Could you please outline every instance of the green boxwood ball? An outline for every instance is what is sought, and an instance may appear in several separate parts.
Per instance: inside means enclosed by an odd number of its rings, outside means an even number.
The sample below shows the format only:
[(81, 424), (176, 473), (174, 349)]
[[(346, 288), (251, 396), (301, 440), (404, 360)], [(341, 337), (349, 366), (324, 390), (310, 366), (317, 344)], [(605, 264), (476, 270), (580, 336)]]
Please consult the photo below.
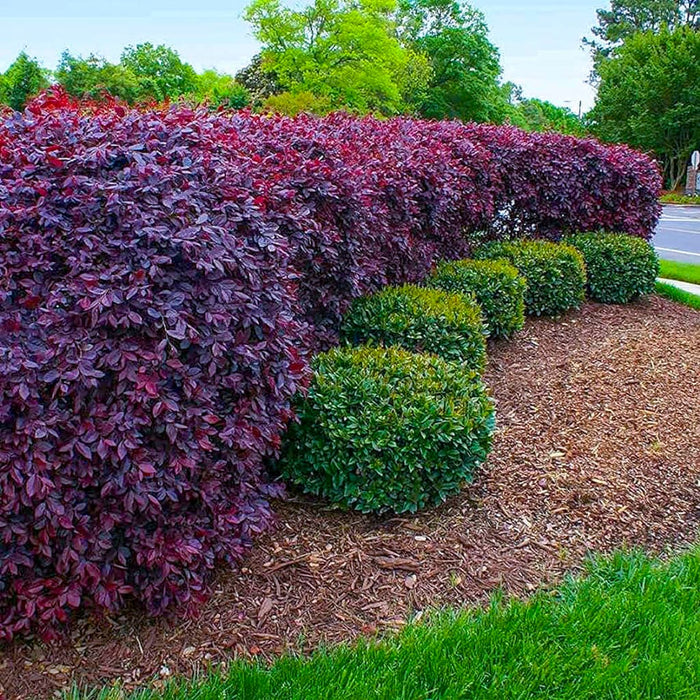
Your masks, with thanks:
[(411, 351), (432, 353), (444, 359), (461, 363), (465, 369), (483, 371), (486, 360), (485, 330), (480, 308), (472, 298), (435, 289), (407, 285), (399, 287), (388, 287), (373, 295), (355, 299), (342, 324), (341, 335), (344, 340), (352, 345), (367, 344), (377, 346), (399, 346)]
[(299, 422), (291, 426), (285, 439), (280, 466), (281, 476), (305, 492), (323, 497), (340, 506), (365, 512), (414, 512), (441, 502), (472, 480), (475, 470), (486, 458), (490, 450), (495, 420), (493, 403), (478, 375), (433, 355), (412, 353), (399, 348), (361, 348), (337, 348), (316, 357), (313, 362), (314, 374), (307, 396), (296, 403)]
[(564, 240), (575, 247), (583, 254), (587, 270), (587, 291), (590, 298), (598, 302), (617, 304), (628, 303), (642, 296), (653, 292), (659, 272), (659, 262), (658, 257), (652, 245), (640, 238), (624, 234), (606, 233), (579, 233)]
[(524, 300), (527, 286), (524, 278), (520, 276), (517, 269), (508, 262), (501, 260), (475, 260), (467, 259), (440, 263), (427, 281), (428, 286), (442, 289), (449, 292), (473, 295), (482, 310), (489, 336), (493, 338), (508, 338), (524, 327)]
[(478, 259), (505, 259), (516, 267), (527, 283), (525, 298), (526, 312), (531, 315), (542, 316), (558, 316), (572, 309), (579, 308), (585, 299), (586, 271), (583, 257), (577, 249), (569, 245), (539, 240), (516, 240), (504, 242), (494, 242), (481, 247), (475, 252)]

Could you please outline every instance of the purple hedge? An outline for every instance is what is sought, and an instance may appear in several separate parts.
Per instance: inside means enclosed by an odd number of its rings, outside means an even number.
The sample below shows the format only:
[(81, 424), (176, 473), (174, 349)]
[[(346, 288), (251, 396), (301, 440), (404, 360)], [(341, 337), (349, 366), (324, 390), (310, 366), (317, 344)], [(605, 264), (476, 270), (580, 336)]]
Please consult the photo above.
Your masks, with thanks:
[(149, 111), (129, 110), (117, 104), (78, 106), (56, 92), (37, 99), (25, 113), (0, 117), (0, 454), (0, 640), (35, 633), (51, 638), (76, 608), (116, 611), (129, 596), (142, 602), (150, 613), (193, 608), (206, 596), (208, 576), (219, 561), (237, 562), (271, 520), (269, 498), (278, 490), (265, 479), (265, 461), (275, 457), (290, 414), (290, 398), (307, 383), (309, 353), (336, 342), (339, 322), (352, 299), (385, 285), (421, 281), (438, 260), (467, 256), (471, 234), (488, 229), (491, 236), (537, 234), (555, 238), (565, 233), (602, 228), (648, 237), (658, 216), (658, 173), (649, 159), (630, 150), (554, 135), (530, 135), (510, 128), (330, 115), (326, 118), (274, 118), (173, 108)]
[[(171, 607), (193, 608), (205, 595), (207, 574), (219, 560), (236, 561), (271, 519), (268, 496), (275, 490), (263, 480), (262, 458), (275, 454), (290, 411), (290, 398), (305, 380), (306, 364), (296, 349), (303, 328), (296, 319), (288, 244), (257, 205), (249, 171), (232, 150), (222, 146), (213, 121), (188, 112), (144, 114), (111, 110), (90, 117), (65, 107), (7, 119), (0, 130), (0, 441), (0, 637), (36, 631), (48, 638), (76, 607), (117, 610), (129, 594), (142, 601), (153, 614)], [(282, 184), (266, 195), (285, 202), (286, 190)]]
[(294, 194), (298, 207), (294, 217), (267, 207), (266, 211), (292, 246), (293, 265), (298, 274), (298, 298), (318, 344), (325, 347), (335, 342), (340, 318), (353, 298), (393, 283), (416, 282), (424, 278), (437, 258), (466, 256), (469, 244), (463, 233), (487, 226), (494, 213), (489, 151), (465, 137), (465, 127), (454, 123), (428, 123), (415, 120), (380, 121), (372, 118), (357, 119), (340, 113), (323, 119), (302, 116), (295, 119), (259, 117), (244, 114), (233, 117), (229, 126), (241, 146), (260, 159), (267, 171), (265, 177), (286, 182)]
[(555, 133), (528, 133), (513, 127), (485, 125), (470, 125), (468, 135), (490, 151), (498, 183), (496, 190), (496, 215), (490, 226), (491, 237), (514, 236), (543, 237), (559, 240), (562, 234), (600, 230), (626, 233), (647, 239), (651, 237), (661, 212), (659, 201), (662, 181), (657, 164), (648, 157), (624, 145), (606, 146), (592, 139), (582, 139)]

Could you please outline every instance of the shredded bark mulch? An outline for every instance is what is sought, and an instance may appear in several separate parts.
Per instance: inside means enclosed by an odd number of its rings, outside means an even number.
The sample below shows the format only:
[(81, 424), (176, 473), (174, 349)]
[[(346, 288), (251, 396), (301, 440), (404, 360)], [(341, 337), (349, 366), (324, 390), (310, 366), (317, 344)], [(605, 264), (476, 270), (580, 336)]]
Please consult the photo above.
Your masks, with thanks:
[(188, 674), (239, 655), (272, 657), (289, 649), (308, 651), (322, 641), (337, 642), (398, 628), (427, 608), (479, 603), (498, 587), (518, 596), (560, 579), (564, 572), (579, 570), (588, 551), (605, 552), (621, 546), (641, 546), (659, 554), (695, 541), (700, 521), (700, 313), (661, 298), (655, 297), (624, 307), (591, 304), (559, 321), (531, 320), (515, 340), (492, 345), (486, 379), (498, 404), (498, 430), (492, 455), (474, 484), (440, 508), (418, 516), (383, 519), (338, 512), (301, 497), (277, 506), (279, 521), (276, 530), (260, 540), (241, 572), (221, 571), (212, 597), (197, 620), (145, 619), (141, 611), (129, 611), (112, 620), (79, 620), (68, 641), (56, 646), (18, 643), (0, 650), (0, 690), (9, 698), (49, 698), (73, 682), (94, 687), (120, 679), (127, 688), (161, 682), (172, 674)]

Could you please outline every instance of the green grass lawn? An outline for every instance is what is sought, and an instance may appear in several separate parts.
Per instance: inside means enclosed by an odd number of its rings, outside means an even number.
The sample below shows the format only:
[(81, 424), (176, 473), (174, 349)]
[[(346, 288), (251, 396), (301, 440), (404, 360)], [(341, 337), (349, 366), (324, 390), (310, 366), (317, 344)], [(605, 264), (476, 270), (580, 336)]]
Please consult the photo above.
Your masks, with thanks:
[(660, 201), (667, 204), (685, 204), (700, 205), (700, 196), (688, 196), (676, 193), (669, 193), (661, 196)]
[(700, 285), (700, 265), (691, 263), (664, 260), (660, 260), (660, 277), (682, 281)]
[(656, 290), (657, 294), (695, 309), (700, 310), (700, 297), (678, 288), (672, 285), (658, 282), (656, 284)]
[[(459, 698), (583, 700), (647, 698), (700, 698), (700, 546), (664, 564), (636, 552), (593, 561), (585, 578), (566, 581), (556, 592), (540, 592), (527, 602), (494, 600), (486, 610), (434, 614), (428, 622), (410, 625), (399, 635), (380, 642), (368, 642), (318, 651), (309, 658), (282, 657), (269, 668), (238, 662), (224, 676), (210, 675), (193, 684), (174, 683), (164, 692), (143, 692), (127, 697), (131, 700), (175, 699), (218, 700), (292, 699), (297, 700), (455, 700)], [(87, 695), (71, 694), (72, 699), (124, 697), (116, 690)]]
[[(687, 282), (700, 285), (700, 265), (689, 263), (664, 260), (660, 260), (660, 277)], [(665, 283), (657, 282), (656, 287), (656, 292), (665, 297), (696, 309), (700, 310), (700, 297)]]

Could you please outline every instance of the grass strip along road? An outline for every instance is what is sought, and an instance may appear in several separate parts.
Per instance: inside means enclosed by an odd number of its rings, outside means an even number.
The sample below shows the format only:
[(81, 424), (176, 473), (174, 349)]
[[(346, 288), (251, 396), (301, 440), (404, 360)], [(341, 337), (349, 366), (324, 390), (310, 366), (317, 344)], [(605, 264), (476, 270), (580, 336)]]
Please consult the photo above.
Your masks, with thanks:
[[(660, 262), (660, 277), (667, 279), (676, 280), (693, 284), (700, 285), (700, 264), (696, 264), (672, 261), (662, 259)], [(700, 310), (700, 297), (669, 284), (657, 281), (656, 288), (657, 293), (665, 297), (683, 304), (695, 309)]]
[(700, 263), (696, 264), (672, 261), (662, 259), (660, 262), (660, 277), (670, 279), (677, 280), (694, 284), (700, 285)]

